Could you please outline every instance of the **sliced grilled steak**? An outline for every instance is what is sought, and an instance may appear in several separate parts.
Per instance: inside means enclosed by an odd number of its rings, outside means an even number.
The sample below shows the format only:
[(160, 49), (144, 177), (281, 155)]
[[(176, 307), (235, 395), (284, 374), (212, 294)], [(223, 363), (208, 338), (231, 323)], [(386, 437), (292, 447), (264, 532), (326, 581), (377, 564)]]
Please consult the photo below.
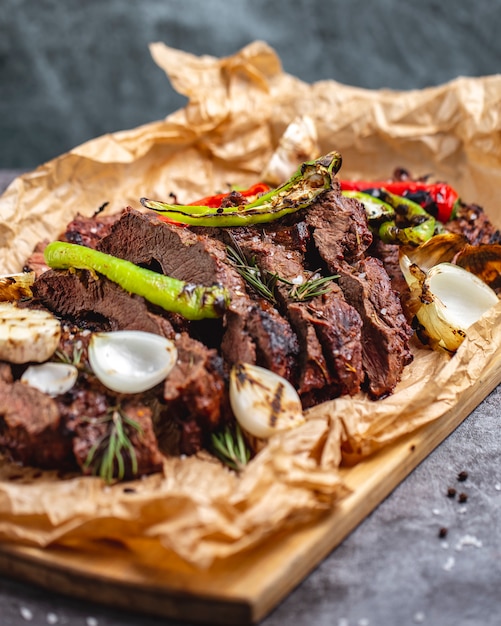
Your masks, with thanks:
[(360, 314), (363, 322), (363, 361), (369, 384), (369, 390), (373, 397), (379, 398), (391, 393), (400, 379), (403, 368), (413, 359), (409, 346), (409, 341), (412, 331), (405, 318), (399, 298), (392, 288), (390, 280), (380, 260), (372, 257), (366, 257), (353, 266), (345, 264), (341, 265), (339, 283), (348, 301), (353, 304)]
[(99, 213), (91, 217), (86, 217), (79, 214), (67, 225), (65, 232), (61, 235), (60, 239), (67, 242), (86, 246), (91, 248), (95, 248), (98, 242), (109, 233), (113, 224), (120, 217), (120, 213), (104, 216)]
[(156, 424), (162, 438), (162, 430), (169, 429), (172, 422), (177, 423), (182, 429), (180, 448), (182, 453), (191, 454), (201, 449), (207, 442), (206, 438), (220, 423), (226, 414), (227, 395), (222, 360), (214, 349), (209, 349), (200, 342), (183, 332), (176, 340), (178, 355), (177, 363), (164, 384), (163, 395), (166, 407), (162, 414), (162, 422)]
[(471, 245), (486, 244), (501, 243), (501, 233), (492, 223), (482, 208), (474, 204), (462, 204), (459, 208), (455, 217), (446, 224), (446, 229), (450, 232), (460, 234), (466, 237)]
[(140, 330), (170, 337), (174, 336), (174, 331), (167, 318), (150, 312), (146, 303), (142, 297), (131, 295), (104, 277), (97, 279), (86, 271), (77, 272), (48, 270), (41, 275), (35, 282), (32, 289), (35, 298), (45, 307), (59, 316), (71, 321), (82, 328), (104, 331), (123, 330)]
[[(215, 283), (224, 284), (231, 292), (230, 310), (225, 319), (225, 327), (220, 351), (229, 365), (239, 361), (262, 364), (287, 378), (291, 377), (297, 352), (297, 342), (288, 322), (271, 307), (248, 294), (245, 282), (227, 259), (226, 244), (222, 241), (204, 234), (198, 234), (188, 229), (176, 227), (162, 221), (155, 216), (129, 209), (113, 226), (110, 234), (97, 245), (100, 250), (161, 272), (187, 282), (209, 286)], [(261, 327), (255, 324), (256, 315), (262, 322)], [(277, 335), (281, 337), (281, 341), (276, 340)], [(211, 340), (205, 342), (211, 345)]]
[(391, 282), (393, 290), (399, 295), (400, 299), (405, 298), (409, 291), (408, 286), (400, 268), (399, 259), (400, 248), (399, 244), (383, 243), (380, 239), (376, 239), (371, 246), (370, 251), (371, 255), (381, 260)]
[(338, 186), (321, 196), (317, 200), (305, 213), (305, 221), (312, 231), (315, 244), (321, 256), (330, 268), (335, 268), (341, 259), (350, 264), (363, 257), (372, 242), (373, 237), (368, 225), (364, 207), (357, 200), (342, 196)]
[(391, 393), (400, 379), (404, 366), (412, 360), (408, 342), (413, 333), (404, 315), (399, 297), (392, 287), (390, 279), (380, 260), (366, 255), (372, 239), (362, 204), (352, 199), (344, 197), (332, 190), (321, 197), (306, 214), (306, 221), (312, 230), (313, 239), (320, 255), (332, 273), (340, 275), (339, 284), (348, 303), (356, 309), (362, 319), (363, 366), (367, 376), (369, 391), (373, 397), (378, 398)]
[[(340, 288), (334, 283), (330, 284), (328, 293), (303, 301), (295, 300), (290, 285), (278, 280), (275, 290), (279, 308), (290, 321), (300, 343), (300, 364), (297, 388), (305, 406), (343, 394), (356, 394), (363, 379), (361, 337), (361, 320), (357, 311), (346, 302)], [(276, 274), (296, 285), (307, 280), (311, 272), (307, 270), (308, 263), (302, 250), (295, 247), (297, 225), (287, 226), (270, 225), (263, 230), (261, 239), (253, 229), (241, 229), (233, 232), (234, 239), (245, 256), (254, 260), (264, 274)], [(303, 250), (308, 249), (307, 237), (303, 237)]]
[[(100, 399), (96, 394), (89, 390), (86, 395), (83, 390), (78, 401), (79, 407), (79, 415), (74, 426), (73, 451), (78, 464), (83, 474), (99, 473), (99, 466), (109, 438), (110, 428), (113, 428), (113, 415), (109, 416), (109, 420), (102, 419), (104, 415), (109, 412), (108, 403)], [(123, 421), (123, 429), (131, 444), (134, 452), (132, 457), (129, 449), (123, 447), (120, 452), (123, 460), (124, 468), (124, 478), (131, 478), (161, 471), (163, 466), (163, 457), (158, 448), (157, 440), (153, 428), (151, 408), (136, 400), (130, 400), (121, 404), (121, 413), (134, 422), (136, 426), (131, 426)], [(116, 476), (118, 468), (116, 459), (113, 466)], [(105, 413), (100, 412), (102, 403), (106, 408)]]
[(18, 381), (11, 383), (0, 380), (0, 447), (5, 448), (14, 460), (26, 465), (32, 465), (45, 469), (60, 469), (72, 466), (71, 457), (71, 438), (65, 434), (57, 402), (45, 394)]

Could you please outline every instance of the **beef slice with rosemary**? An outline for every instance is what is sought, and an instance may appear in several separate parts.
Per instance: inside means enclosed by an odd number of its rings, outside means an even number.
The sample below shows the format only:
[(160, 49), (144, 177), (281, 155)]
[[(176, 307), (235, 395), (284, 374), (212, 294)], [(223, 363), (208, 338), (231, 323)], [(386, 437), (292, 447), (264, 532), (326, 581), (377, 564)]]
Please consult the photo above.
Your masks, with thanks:
[[(210, 347), (214, 342), (210, 335), (221, 334), (221, 354), (229, 365), (241, 361), (266, 365), (278, 373), (288, 378), (292, 375), (297, 349), (297, 342), (288, 322), (267, 304), (259, 301), (259, 297), (251, 298), (246, 283), (228, 260), (226, 244), (203, 229), (195, 231), (166, 223), (153, 214), (144, 214), (129, 208), (112, 227), (111, 232), (96, 246), (102, 251), (187, 282), (207, 286), (217, 283), (224, 285), (231, 292), (231, 301), (223, 322), (223, 330), (217, 327), (218, 322), (202, 325), (192, 325), (192, 331)], [(262, 310), (258, 313), (264, 323), (259, 326), (255, 325), (256, 306)], [(279, 342), (275, 339), (278, 334), (290, 340)]]
[(261, 237), (257, 237), (254, 229), (241, 229), (233, 234), (234, 242), (240, 252), (259, 271), (263, 281), (273, 285), (273, 300), (279, 309), (289, 321), (298, 338), (300, 348), (299, 353), (297, 387), (305, 407), (346, 393), (353, 394), (358, 392), (364, 375), (361, 364), (361, 320), (356, 310), (347, 303), (333, 276), (325, 275), (315, 269), (307, 269), (310, 264), (304, 253), (307, 249), (307, 245), (296, 247), (298, 229), (297, 224), (287, 225), (268, 225), (261, 232)]
[(163, 456), (160, 451), (153, 426), (152, 409), (135, 396), (116, 404), (110, 404), (108, 400), (96, 391), (82, 389), (77, 400), (73, 405), (73, 410), (79, 404), (79, 414), (73, 424), (73, 453), (83, 473), (101, 476), (107, 483), (116, 480), (131, 479), (160, 471), (163, 466)]

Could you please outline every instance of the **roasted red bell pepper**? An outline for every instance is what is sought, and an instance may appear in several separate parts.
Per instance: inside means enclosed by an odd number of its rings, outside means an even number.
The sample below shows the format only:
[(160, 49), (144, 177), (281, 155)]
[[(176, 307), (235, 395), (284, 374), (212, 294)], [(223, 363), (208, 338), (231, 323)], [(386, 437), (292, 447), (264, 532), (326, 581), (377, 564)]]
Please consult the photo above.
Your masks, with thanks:
[[(188, 204), (185, 206), (204, 206), (210, 208), (219, 208), (225, 199), (229, 197), (232, 192), (226, 192), (204, 197)], [(251, 201), (255, 199), (260, 195), (268, 192), (271, 188), (265, 183), (259, 182), (246, 189), (242, 190), (235, 190), (248, 201)], [(184, 227), (188, 226), (188, 224), (182, 223), (159, 213), (158, 216), (162, 221), (179, 226)]]
[[(227, 192), (209, 196), (207, 196), (196, 201), (190, 203), (186, 206), (205, 206), (211, 208), (216, 208), (220, 207), (224, 200), (229, 196), (231, 192)], [(247, 189), (241, 190), (236, 189), (240, 195), (247, 199), (255, 199), (258, 195), (270, 191), (270, 188), (266, 183), (258, 182)]]
[(364, 191), (375, 189), (384, 189), (393, 194), (411, 199), (418, 203), (441, 222), (444, 223), (453, 217), (460, 201), (458, 193), (449, 185), (445, 183), (429, 183), (422, 181), (405, 180), (399, 181), (342, 180), (340, 181), (342, 190)]

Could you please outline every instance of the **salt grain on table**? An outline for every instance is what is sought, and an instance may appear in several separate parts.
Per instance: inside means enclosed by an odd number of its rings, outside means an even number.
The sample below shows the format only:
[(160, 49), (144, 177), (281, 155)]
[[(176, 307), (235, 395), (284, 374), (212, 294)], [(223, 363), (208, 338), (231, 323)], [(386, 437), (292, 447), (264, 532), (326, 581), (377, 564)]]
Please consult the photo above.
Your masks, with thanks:
[(29, 608), (25, 607), (21, 607), (20, 610), (21, 616), (27, 621), (31, 621), (33, 618), (33, 614), (31, 610)]
[(456, 551), (460, 551), (466, 546), (471, 546), (479, 548), (483, 547), (482, 541), (471, 535), (465, 535), (459, 540), (455, 547)]
[(452, 557), (449, 557), (443, 566), (443, 569), (446, 571), (451, 571), (455, 564), (455, 558), (451, 556)]

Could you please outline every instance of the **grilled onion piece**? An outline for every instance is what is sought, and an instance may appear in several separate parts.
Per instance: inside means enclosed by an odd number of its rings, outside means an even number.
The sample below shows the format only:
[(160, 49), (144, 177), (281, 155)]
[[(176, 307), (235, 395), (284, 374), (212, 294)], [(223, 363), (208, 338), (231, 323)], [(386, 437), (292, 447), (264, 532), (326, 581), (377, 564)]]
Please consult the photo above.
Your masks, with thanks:
[(43, 362), (49, 359), (57, 348), (61, 334), (61, 328), (59, 320), (48, 311), (19, 308), (16, 304), (8, 302), (0, 302), (0, 360), (18, 364), (33, 362)]
[(411, 263), (409, 258), (403, 253), (400, 258), (400, 265), (410, 289), (409, 309), (414, 313), (434, 349), (444, 349), (450, 352), (455, 352), (464, 340), (468, 328), (499, 301), (496, 293), (478, 277), (459, 266), (449, 263), (439, 263), (427, 271), (423, 271), (417, 264)]

